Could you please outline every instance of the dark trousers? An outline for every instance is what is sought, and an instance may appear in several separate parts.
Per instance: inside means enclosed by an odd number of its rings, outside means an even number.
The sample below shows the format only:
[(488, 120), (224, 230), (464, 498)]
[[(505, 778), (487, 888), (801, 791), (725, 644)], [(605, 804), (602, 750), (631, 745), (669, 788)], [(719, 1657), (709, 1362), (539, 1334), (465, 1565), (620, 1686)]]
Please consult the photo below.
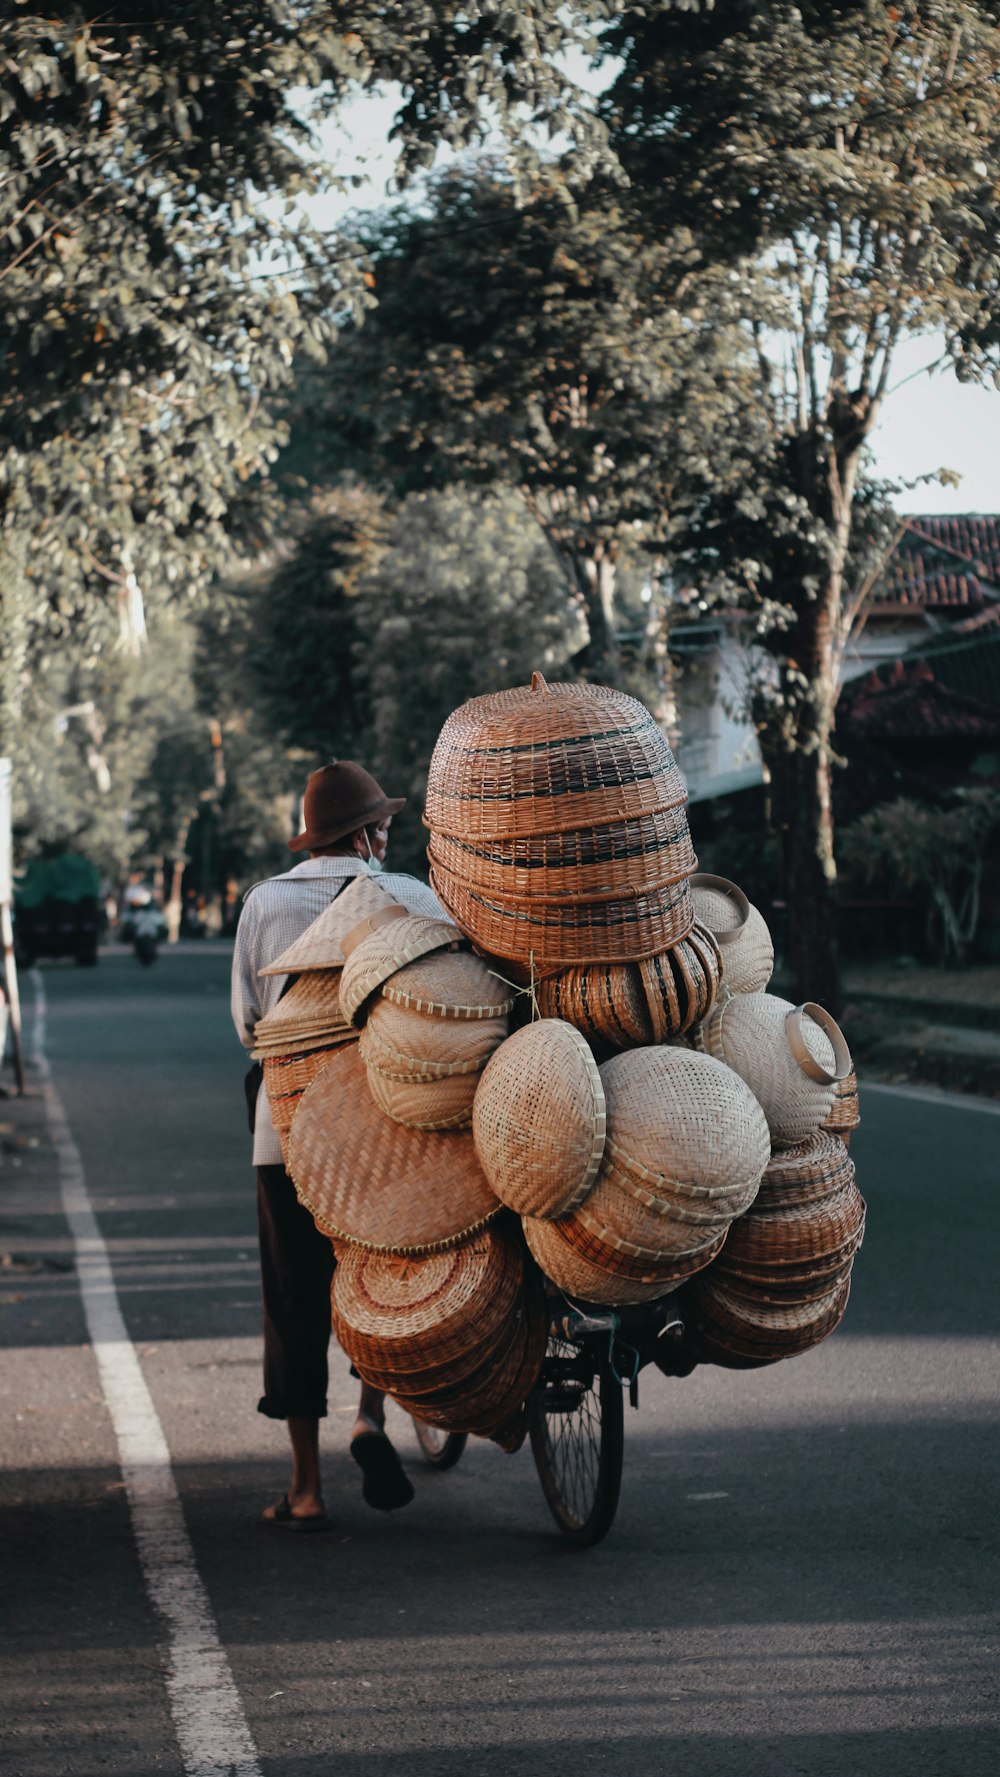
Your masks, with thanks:
[(280, 1164), (256, 1168), (264, 1333), (264, 1392), (257, 1409), (270, 1418), (327, 1416), (328, 1350), (331, 1329), (330, 1292), (335, 1260), (331, 1242), (317, 1230), (311, 1215), (299, 1203), (291, 1179)]

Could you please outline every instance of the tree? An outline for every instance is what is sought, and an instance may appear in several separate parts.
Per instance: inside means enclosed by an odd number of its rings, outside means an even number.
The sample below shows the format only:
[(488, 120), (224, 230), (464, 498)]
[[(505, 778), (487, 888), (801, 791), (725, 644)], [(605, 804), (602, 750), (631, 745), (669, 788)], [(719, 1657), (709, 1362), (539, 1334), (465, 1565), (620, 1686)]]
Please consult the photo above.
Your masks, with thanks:
[[(997, 380), (1000, 345), (1000, 211), (996, 173), (1000, 135), (996, 6), (923, 0), (826, 5), (719, 0), (698, 9), (660, 4), (625, 7), (602, 34), (602, 53), (615, 73), (601, 103), (611, 141), (631, 181), (632, 216), (651, 240), (685, 227), (692, 239), (691, 279), (730, 272), (733, 309), (755, 354), (768, 442), (740, 499), (698, 514), (687, 535), (685, 562), (724, 596), (748, 607), (770, 667), (759, 678), (756, 717), (782, 842), (791, 970), (798, 994), (837, 1003), (832, 911), (835, 867), (830, 788), (840, 664), (872, 583), (871, 546), (885, 528), (856, 526), (864, 449), (890, 392), (895, 350), (905, 336), (941, 330), (944, 354), (960, 376)], [(867, 565), (852, 572), (852, 549)]]
[(130, 646), (141, 640), (146, 602), (198, 593), (239, 548), (253, 551), (268, 528), (265, 475), (282, 436), (275, 402), (296, 354), (324, 350), (331, 304), (351, 300), (351, 262), (328, 266), (298, 201), (338, 175), (316, 157), (311, 125), (363, 89), (390, 80), (400, 84), (397, 130), (404, 168), (427, 161), (441, 140), (460, 147), (495, 120), (519, 135), (530, 160), (528, 125), (587, 130), (557, 56), (574, 35), (573, 11), (543, 0), (523, 16), (515, 7), (399, 0), (390, 8), (352, 0), (114, 0), (94, 12), (77, 3), (46, 10), (24, 6), (0, 25), (0, 264), (5, 321), (0, 410), (0, 752), (12, 745), (30, 665), (45, 642), (84, 647), (110, 605)]
[(843, 844), (844, 866), (865, 882), (878, 884), (892, 896), (904, 888), (922, 894), (927, 904), (928, 934), (942, 964), (966, 964), (977, 934), (981, 908), (981, 894), (988, 844), (1000, 828), (1000, 793), (989, 787), (959, 791), (947, 804), (935, 806), (904, 797), (875, 808), (845, 829)]
[(617, 677), (620, 671), (615, 596), (616, 563), (628, 542), (661, 551), (706, 499), (728, 484), (733, 492), (754, 433), (750, 363), (735, 325), (718, 325), (719, 300), (729, 295), (703, 276), (696, 307), (682, 303), (691, 247), (682, 231), (661, 242), (643, 238), (609, 187), (598, 199), (571, 201), (559, 166), (540, 171), (525, 194), (487, 163), (451, 169), (433, 181), (424, 206), (404, 206), (361, 223), (359, 235), (371, 259), (375, 310), (345, 325), (327, 371), (308, 378), (298, 427), (322, 429), (332, 460), (360, 466), (399, 493), (464, 483), (515, 488), (542, 528), (572, 590), (586, 609), (589, 633), (578, 663), (592, 677)]

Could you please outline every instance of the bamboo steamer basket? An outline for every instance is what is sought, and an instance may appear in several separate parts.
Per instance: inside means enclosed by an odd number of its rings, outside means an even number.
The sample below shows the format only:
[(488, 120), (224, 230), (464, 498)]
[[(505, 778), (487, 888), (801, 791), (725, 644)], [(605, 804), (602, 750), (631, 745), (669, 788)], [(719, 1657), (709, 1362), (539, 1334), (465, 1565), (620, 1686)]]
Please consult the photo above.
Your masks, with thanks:
[(852, 1070), (836, 1086), (834, 1100), (829, 1113), (822, 1126), (826, 1130), (837, 1135), (845, 1147), (849, 1148), (853, 1133), (860, 1123), (859, 1091), (856, 1073)]
[(676, 1285), (676, 1268), (665, 1262), (650, 1266), (638, 1277), (621, 1276), (588, 1258), (566, 1239), (559, 1222), (525, 1217), (522, 1224), (530, 1252), (547, 1277), (569, 1297), (605, 1306), (630, 1305), (658, 1300)]
[(541, 1017), (566, 1020), (590, 1040), (609, 1044), (618, 1049), (643, 1046), (653, 1042), (653, 1025), (648, 1010), (642, 977), (637, 963), (597, 964), (561, 971), (540, 981), (536, 988), (536, 1000)]
[(361, 1023), (367, 1002), (390, 978), (407, 965), (433, 951), (449, 947), (459, 941), (459, 935), (450, 923), (420, 915), (398, 917), (368, 933), (345, 960), (340, 981), (339, 998), (342, 1015), (351, 1024)]
[(626, 962), (657, 953), (681, 941), (692, 928), (693, 908), (688, 880), (650, 884), (626, 893), (591, 899), (537, 896), (523, 900), (505, 899), (472, 886), (432, 864), (430, 878), (433, 889), (457, 925), (476, 946), (494, 956), (537, 971), (550, 972), (591, 962)]
[(802, 1297), (822, 1293), (823, 1281), (845, 1274), (861, 1244), (865, 1225), (865, 1205), (855, 1181), (855, 1168), (841, 1142), (830, 1133), (822, 1130), (804, 1142), (776, 1152), (762, 1180), (757, 1199), (732, 1230), (718, 1273), (735, 1289), (737, 1279), (745, 1279), (757, 1288), (770, 1287), (783, 1295), (798, 1291)]
[(424, 1131), (405, 1127), (385, 1116), (372, 1098), (364, 1065), (353, 1042), (337, 1050), (302, 1097), (290, 1134), (288, 1167), (299, 1197), (323, 1233), (335, 1241), (349, 1241), (384, 1252), (420, 1255), (454, 1246), (484, 1225), (501, 1207), (479, 1166), (471, 1134), (464, 1130)]
[(424, 1013), (386, 999), (381, 994), (372, 1002), (364, 1037), (380, 1052), (409, 1058), (422, 1069), (427, 1068), (440, 1076), (449, 1071), (473, 1071), (484, 1066), (509, 1033), (509, 1023), (506, 1015), (483, 1019), (459, 1019)]
[(644, 990), (654, 1041), (660, 1044), (682, 1035), (706, 1018), (714, 1006), (721, 981), (723, 964), (720, 948), (712, 934), (696, 921), (684, 940), (656, 956), (640, 961), (638, 967)]
[(691, 877), (691, 887), (696, 919), (713, 934), (722, 951), (723, 979), (730, 992), (749, 993), (763, 990), (770, 980), (774, 963), (773, 941), (763, 917), (738, 887), (727, 879), (701, 872)]
[(683, 804), (663, 812), (653, 812), (630, 821), (611, 819), (606, 824), (553, 833), (526, 833), (500, 839), (470, 841), (440, 832), (431, 833), (427, 854), (434, 867), (502, 900), (531, 900), (538, 891), (550, 896), (591, 898), (611, 894), (617, 895), (655, 879), (682, 880), (698, 868)]
[(830, 1335), (842, 1321), (850, 1291), (850, 1276), (841, 1280), (817, 1299), (802, 1303), (775, 1304), (762, 1295), (754, 1302), (744, 1293), (736, 1294), (708, 1268), (685, 1285), (681, 1299), (686, 1342), (701, 1360), (732, 1368), (754, 1367), (805, 1353)]
[(797, 1007), (774, 995), (756, 993), (731, 995), (701, 1026), (700, 1038), (708, 1052), (723, 1061), (745, 1080), (763, 1108), (775, 1145), (792, 1145), (820, 1129), (832, 1107), (837, 1082), (846, 1078), (851, 1068), (850, 1054), (840, 1029), (825, 1010), (812, 1002)]
[(771, 1156), (766, 1117), (747, 1086), (732, 1070), (711, 1057), (683, 1048), (655, 1047), (617, 1054), (600, 1068), (607, 1101), (608, 1129), (606, 1155), (629, 1186), (681, 1208), (710, 1208), (715, 1215), (714, 1201), (753, 1194)]
[(426, 956), (409, 964), (385, 981), (381, 997), (395, 1006), (436, 1018), (462, 1021), (491, 1022), (507, 1016), (513, 1008), (516, 992), (483, 959), (464, 950), (454, 949)]
[(585, 1039), (567, 1022), (543, 1018), (513, 1034), (494, 1054), (477, 1085), (472, 1114), (474, 1143), (483, 1171), (500, 1200), (521, 1215), (556, 1217), (584, 1199), (597, 1176), (604, 1149), (606, 1126), (604, 1087)]
[(548, 685), (537, 672), (529, 686), (474, 699), (457, 709), (443, 726), (430, 762), (424, 821), (433, 834), (456, 836), (466, 843), (557, 833), (626, 822), (684, 807), (686, 788), (665, 737), (645, 708), (632, 697), (610, 688), (582, 683)]
[(475, 1073), (452, 1074), (444, 1078), (427, 1080), (396, 1076), (383, 1072), (369, 1062), (367, 1068), (368, 1084), (372, 1099), (386, 1117), (413, 1130), (438, 1131), (466, 1128), (470, 1125), (479, 1076)]

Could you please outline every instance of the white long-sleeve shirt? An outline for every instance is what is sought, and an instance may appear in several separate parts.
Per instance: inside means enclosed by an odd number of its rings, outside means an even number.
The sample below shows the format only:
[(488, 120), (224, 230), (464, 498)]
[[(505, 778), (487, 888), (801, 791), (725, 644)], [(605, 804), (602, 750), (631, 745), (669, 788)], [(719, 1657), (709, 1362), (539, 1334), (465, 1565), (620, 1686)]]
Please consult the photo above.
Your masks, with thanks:
[[(241, 1043), (252, 1050), (256, 1026), (277, 1004), (288, 979), (287, 975), (260, 976), (259, 970), (270, 965), (311, 925), (350, 878), (367, 873), (367, 864), (358, 857), (346, 856), (321, 856), (305, 860), (285, 874), (260, 882), (247, 893), (237, 930), (232, 973), (232, 1015)], [(386, 871), (378, 876), (379, 885), (411, 911), (446, 920), (451, 919), (430, 888), (415, 877)], [(284, 1164), (279, 1139), (272, 1122), (266, 1090), (262, 1085), (257, 1100), (253, 1153), (253, 1165)]]

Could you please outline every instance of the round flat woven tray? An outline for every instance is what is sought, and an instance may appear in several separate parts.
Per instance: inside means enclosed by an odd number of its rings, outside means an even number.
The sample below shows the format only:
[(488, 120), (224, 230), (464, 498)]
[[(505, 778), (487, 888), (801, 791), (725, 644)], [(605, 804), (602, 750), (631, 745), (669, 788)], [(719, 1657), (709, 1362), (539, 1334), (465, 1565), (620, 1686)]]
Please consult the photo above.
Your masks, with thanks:
[(294, 942), (269, 966), (259, 972), (263, 975), (297, 974), (342, 966), (345, 960), (342, 944), (342, 938), (363, 920), (398, 905), (391, 894), (371, 876), (364, 874), (353, 877), (336, 895), (331, 903)]
[(439, 1019), (490, 1021), (506, 1017), (513, 1007), (517, 993), (480, 958), (463, 949), (427, 956), (410, 964), (384, 984), (382, 997), (393, 1005)]
[(537, 673), (529, 686), (476, 698), (457, 709), (443, 726), (430, 762), (424, 820), (432, 831), (474, 840), (563, 831), (631, 819), (683, 805), (687, 790), (664, 735), (642, 704), (618, 690), (580, 682), (550, 685)]
[(467, 1352), (494, 1348), (519, 1300), (524, 1276), (524, 1255), (518, 1238), (500, 1221), (480, 1230), (456, 1247), (421, 1258), (403, 1258), (347, 1246), (340, 1250), (330, 1298), (342, 1343), (354, 1362), (361, 1353), (367, 1363), (400, 1378), (463, 1360)]
[(621, 1277), (597, 1265), (574, 1248), (560, 1231), (558, 1222), (525, 1217), (523, 1221), (525, 1237), (530, 1251), (546, 1276), (569, 1296), (585, 1301), (609, 1306), (635, 1304), (656, 1300), (674, 1287), (674, 1269), (669, 1265), (651, 1266), (641, 1278)]
[(527, 965), (533, 957), (536, 967), (546, 972), (597, 961), (626, 962), (661, 951), (685, 938), (693, 923), (693, 907), (686, 879), (645, 893), (598, 901), (578, 899), (506, 901), (471, 886), (434, 865), (430, 872), (432, 886), (460, 929), (488, 954)]
[(607, 1043), (618, 1049), (645, 1046), (654, 1040), (653, 1025), (649, 1013), (639, 965), (604, 963), (581, 966), (546, 977), (537, 984), (536, 995), (538, 1008), (543, 1017), (564, 1019), (591, 1040)]
[[(427, 1061), (415, 1056), (403, 1054), (380, 1041), (369, 1020), (360, 1036), (359, 1051), (367, 1066), (381, 1073), (388, 1079), (411, 1082), (430, 1082), (468, 1074), (478, 1075), (485, 1066), (485, 1059), (475, 1058), (467, 1060)], [(471, 1025), (456, 1026), (451, 1028), (479, 1028)]]
[(484, 1066), (509, 1033), (507, 1016), (482, 1019), (455, 1019), (421, 1012), (387, 999), (381, 994), (372, 1001), (365, 1033), (381, 1052), (408, 1057), (424, 1066), (439, 1068), (441, 1072), (473, 1070)]
[(373, 1101), (356, 1043), (340, 1049), (305, 1093), (295, 1117), (289, 1145), (289, 1167), (298, 1195), (325, 1234), (383, 1251), (418, 1254), (453, 1245), (487, 1222), (500, 1208), (479, 1164), (470, 1132), (428, 1132), (409, 1129), (385, 1117)]
[(661, 813), (652, 813), (631, 821), (613, 820), (605, 824), (551, 834), (528, 834), (503, 839), (468, 841), (440, 832), (432, 832), (428, 848), (429, 861), (449, 874), (504, 899), (532, 899), (534, 895), (600, 897), (655, 880), (678, 880), (693, 873), (698, 866), (683, 805)]
[(343, 1017), (350, 1022), (357, 1023), (368, 999), (402, 968), (433, 951), (448, 948), (459, 939), (455, 928), (446, 922), (419, 915), (407, 915), (374, 930), (351, 953), (344, 964), (340, 985), (340, 1003)]
[(455, 1074), (442, 1079), (424, 1080), (397, 1077), (384, 1073), (369, 1063), (367, 1073), (368, 1084), (373, 1100), (386, 1117), (415, 1130), (446, 1130), (467, 1127), (471, 1124), (473, 1103), (478, 1083), (478, 1074)]
[(617, 1164), (627, 1164), (631, 1173), (651, 1191), (666, 1198), (676, 1197), (678, 1184), (703, 1191), (735, 1189), (759, 1181), (770, 1159), (770, 1143), (764, 1114), (743, 1082), (728, 1068), (706, 1056), (683, 1048), (655, 1047), (631, 1051), (613, 1057), (600, 1068), (607, 1100), (609, 1143), (613, 1144)]
[(515, 1032), (495, 1053), (479, 1081), (473, 1106), (473, 1136), (483, 1169), (498, 1198), (519, 1214), (556, 1217), (585, 1198), (597, 1175), (604, 1148), (606, 1127), (604, 1088), (586, 1040), (566, 1022), (544, 1018)]

